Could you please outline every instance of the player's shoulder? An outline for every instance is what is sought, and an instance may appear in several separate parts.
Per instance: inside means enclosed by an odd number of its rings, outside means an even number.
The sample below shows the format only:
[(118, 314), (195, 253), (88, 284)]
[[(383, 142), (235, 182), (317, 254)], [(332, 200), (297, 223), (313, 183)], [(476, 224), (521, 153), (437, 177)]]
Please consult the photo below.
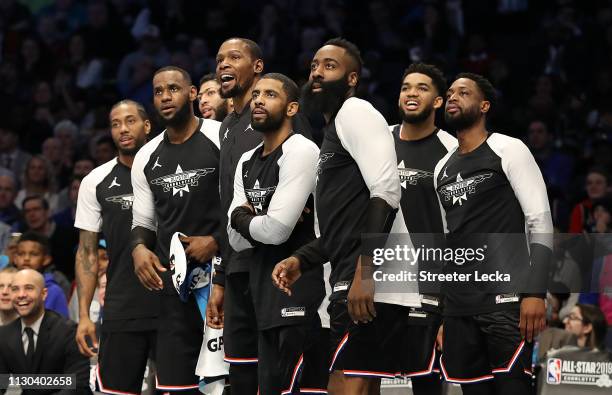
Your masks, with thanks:
[(215, 120), (209, 119), (202, 119), (202, 123), (200, 128), (200, 132), (205, 135), (208, 139), (212, 141), (218, 149), (220, 145), (219, 138), (219, 133), (221, 125), (221, 122)]
[(263, 146), (263, 142), (262, 142), (257, 145), (257, 146), (253, 148), (248, 151), (244, 152), (241, 156), (239, 162), (241, 163), (250, 160), (253, 156), (257, 150), (258, 150)]
[(337, 116), (349, 116), (349, 117), (361, 114), (360, 116), (375, 115), (381, 115), (374, 107), (371, 103), (363, 99), (355, 97), (351, 97), (345, 100), (340, 109)]
[(82, 184), (94, 186), (100, 183), (107, 175), (113, 171), (118, 162), (118, 158), (116, 157), (107, 162), (93, 169), (88, 175), (83, 178)]
[(458, 146), (458, 142), (457, 138), (456, 138), (449, 133), (442, 129), (439, 129), (436, 134), (437, 137), (444, 147), (446, 148), (447, 152), (452, 150)]
[(306, 137), (300, 134), (295, 133), (287, 139), (283, 144), (283, 152), (285, 155), (295, 153), (316, 154), (318, 157), (319, 150), (318, 146), (312, 141)]
[(135, 162), (145, 160), (145, 163), (151, 155), (156, 150), (164, 140), (164, 135), (166, 132), (165, 130), (160, 133), (152, 139), (147, 142), (144, 146), (139, 149), (135, 156)]
[(399, 134), (400, 124), (396, 124), (388, 126), (389, 131), (391, 134), (399, 136)]
[(529, 150), (525, 143), (521, 140), (501, 133), (494, 132), (488, 137), (487, 142), (489, 146), (495, 153), (501, 157), (518, 153), (522, 153), (529, 152)]

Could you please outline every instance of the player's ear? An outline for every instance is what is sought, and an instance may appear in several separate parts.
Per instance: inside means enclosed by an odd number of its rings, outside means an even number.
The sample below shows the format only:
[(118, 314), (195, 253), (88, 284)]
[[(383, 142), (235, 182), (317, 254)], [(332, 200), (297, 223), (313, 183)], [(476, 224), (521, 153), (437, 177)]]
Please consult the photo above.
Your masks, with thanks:
[(287, 106), (287, 110), (286, 112), (287, 116), (292, 117), (296, 115), (299, 110), (299, 103), (297, 102), (289, 102)]
[(46, 254), (45, 254), (43, 262), (43, 267), (46, 267), (51, 264), (52, 260), (52, 257), (50, 255)]
[(486, 100), (485, 100), (481, 102), (481, 112), (487, 114), (490, 109), (490, 102)]
[(41, 298), (43, 302), (46, 301), (48, 294), (48, 288), (44, 287), (41, 291)]
[(255, 73), (256, 74), (260, 74), (263, 72), (264, 68), (264, 63), (262, 59), (258, 59), (254, 62), (253, 67), (253, 69)]
[(192, 84), (190, 88), (189, 97), (191, 102), (195, 101), (197, 97), (197, 88), (193, 85)]
[(436, 110), (442, 107), (444, 103), (444, 100), (442, 96), (437, 96), (434, 100), (433, 106)]
[(151, 129), (151, 124), (150, 120), (146, 119), (145, 121), (144, 119), (145, 134), (148, 135), (150, 133)]
[(353, 88), (357, 86), (359, 79), (359, 77), (356, 71), (353, 71), (348, 74), (348, 85)]

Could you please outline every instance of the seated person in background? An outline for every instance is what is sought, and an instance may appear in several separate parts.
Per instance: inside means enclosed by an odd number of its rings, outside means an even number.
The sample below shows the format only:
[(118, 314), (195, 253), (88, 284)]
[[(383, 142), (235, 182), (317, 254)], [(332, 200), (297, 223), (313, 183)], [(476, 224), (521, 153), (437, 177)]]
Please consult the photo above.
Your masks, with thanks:
[(45, 299), (45, 308), (55, 311), (68, 318), (68, 311), (66, 295), (62, 289), (58, 284), (56, 274), (51, 270), (45, 270), (51, 263), (48, 239), (41, 235), (31, 232), (26, 232), (20, 237), (17, 247), (17, 254), (15, 260), (16, 267), (20, 270), (29, 268), (40, 272), (44, 275), (45, 285), (48, 290), (48, 294)]
[[(8, 325), (0, 328), (0, 375), (12, 373), (17, 374), (61, 374), (72, 375), (76, 382), (76, 390), (23, 390), (22, 395), (39, 394), (92, 394), (89, 385), (89, 360), (80, 354), (74, 341), (76, 330), (75, 324), (52, 311), (45, 310), (44, 304), (48, 294), (44, 284), (44, 277), (36, 271), (31, 269), (24, 269), (14, 275), (11, 288), (13, 297), (13, 304), (20, 318)], [(5, 382), (0, 384), (1, 388), (6, 388)], [(1, 394), (6, 390), (0, 389)]]
[(570, 332), (577, 337), (577, 343), (578, 347), (605, 350), (605, 341), (607, 326), (605, 316), (597, 306), (577, 303), (574, 307), (569, 315), (564, 318), (565, 330)]
[(13, 307), (12, 303), (11, 286), (12, 280), (14, 275), (17, 270), (13, 267), (6, 267), (0, 271), (0, 326), (9, 324), (17, 318), (17, 313)]

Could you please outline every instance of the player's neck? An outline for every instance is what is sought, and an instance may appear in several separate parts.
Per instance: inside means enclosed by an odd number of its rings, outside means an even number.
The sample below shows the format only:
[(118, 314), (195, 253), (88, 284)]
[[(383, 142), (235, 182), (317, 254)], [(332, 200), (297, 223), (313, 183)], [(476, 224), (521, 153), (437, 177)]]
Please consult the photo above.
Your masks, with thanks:
[(166, 130), (169, 139), (172, 144), (181, 144), (188, 140), (196, 131), (199, 122), (197, 117), (191, 113), (191, 115), (185, 124), (181, 125), (168, 126)]
[(471, 152), (480, 146), (487, 139), (488, 133), (484, 126), (484, 122), (478, 122), (472, 126), (463, 130), (457, 131), (458, 146), (459, 144), (458, 150), (460, 154), (463, 154)]
[(285, 120), (281, 128), (274, 132), (264, 133), (263, 136), (264, 149), (261, 156), (266, 156), (273, 152), (277, 148), (285, 141), (291, 132), (291, 124), (290, 120)]
[(233, 97), (232, 99), (234, 107), (234, 111), (238, 114), (242, 114), (246, 106), (250, 101), (252, 97), (252, 93), (253, 89), (259, 78), (255, 78), (252, 84), (242, 95)]
[(400, 128), (400, 139), (407, 141), (420, 140), (430, 135), (437, 129), (434, 122), (434, 117), (432, 117), (427, 119), (420, 123), (408, 123), (403, 121)]
[(131, 169), (134, 159), (135, 156), (133, 155), (128, 155), (119, 153), (118, 157), (118, 161), (127, 167)]

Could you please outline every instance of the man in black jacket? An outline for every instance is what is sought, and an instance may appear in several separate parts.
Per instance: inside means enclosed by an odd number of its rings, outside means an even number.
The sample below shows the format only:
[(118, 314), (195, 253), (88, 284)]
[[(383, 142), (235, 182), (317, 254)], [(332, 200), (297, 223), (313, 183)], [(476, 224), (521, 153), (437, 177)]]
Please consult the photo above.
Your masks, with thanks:
[[(61, 389), (53, 385), (48, 385), (48, 389), (34, 390), (23, 388), (24, 395), (32, 393), (65, 394), (90, 394), (89, 381), (89, 360), (80, 354), (74, 341), (76, 325), (72, 322), (51, 311), (44, 310), (44, 301), (47, 295), (43, 276), (34, 270), (24, 269), (15, 274), (11, 287), (13, 298), (13, 305), (21, 318), (8, 325), (0, 328), (0, 374), (27, 375), (37, 374), (66, 375), (66, 379), (71, 381), (73, 389)], [(0, 392), (4, 394), (7, 383), (0, 383)]]

